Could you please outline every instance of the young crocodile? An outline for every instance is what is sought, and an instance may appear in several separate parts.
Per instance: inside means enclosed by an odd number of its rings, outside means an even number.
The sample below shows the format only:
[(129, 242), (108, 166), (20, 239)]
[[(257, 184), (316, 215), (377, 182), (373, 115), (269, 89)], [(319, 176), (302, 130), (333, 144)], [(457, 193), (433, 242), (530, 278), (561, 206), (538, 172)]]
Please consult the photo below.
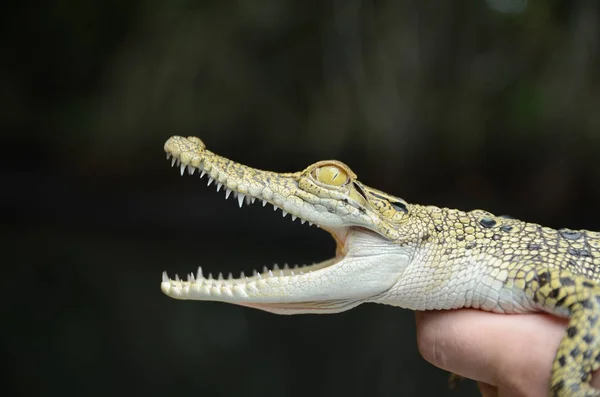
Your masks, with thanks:
[(475, 308), (500, 313), (546, 312), (570, 319), (566, 333), (559, 346), (552, 370), (550, 394), (556, 396), (600, 396), (600, 392), (589, 385), (592, 372), (600, 368), (600, 289), (598, 285), (600, 264), (600, 232), (555, 229), (497, 216), (482, 210), (467, 211), (410, 204), (401, 199), (364, 185), (345, 164), (334, 160), (318, 162), (297, 173), (279, 173), (259, 170), (237, 163), (208, 151), (200, 138), (173, 136), (164, 145), (168, 158), (180, 167), (181, 173), (199, 171), (201, 177), (207, 174), (209, 186), (214, 180), (218, 190), (224, 186), (227, 198), (233, 191), (240, 205), (260, 199), (296, 219), (313, 223), (330, 232), (337, 244), (336, 257), (311, 266), (268, 270), (246, 277), (223, 279), (204, 278), (200, 268), (197, 276), (190, 274), (187, 280), (171, 279), (164, 272), (161, 290), (172, 298), (227, 302), (260, 309), (279, 314), (330, 313), (345, 311), (365, 302), (375, 302), (416, 310)]

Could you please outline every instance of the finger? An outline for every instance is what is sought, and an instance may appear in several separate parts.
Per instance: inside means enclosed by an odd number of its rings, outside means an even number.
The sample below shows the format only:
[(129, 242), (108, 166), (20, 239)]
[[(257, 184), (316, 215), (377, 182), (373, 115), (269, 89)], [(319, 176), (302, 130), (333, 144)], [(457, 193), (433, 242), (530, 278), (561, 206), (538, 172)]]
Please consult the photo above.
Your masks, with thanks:
[(422, 312), (417, 315), (417, 327), (419, 348), (424, 358), (437, 366), (463, 376), (513, 391), (515, 395), (547, 395), (552, 363), (556, 350), (565, 330), (566, 321), (547, 315), (537, 314), (503, 315), (473, 310), (458, 310), (441, 312)]
[(496, 387), (483, 382), (478, 382), (478, 386), (482, 397), (499, 397), (498, 392), (498, 388)]

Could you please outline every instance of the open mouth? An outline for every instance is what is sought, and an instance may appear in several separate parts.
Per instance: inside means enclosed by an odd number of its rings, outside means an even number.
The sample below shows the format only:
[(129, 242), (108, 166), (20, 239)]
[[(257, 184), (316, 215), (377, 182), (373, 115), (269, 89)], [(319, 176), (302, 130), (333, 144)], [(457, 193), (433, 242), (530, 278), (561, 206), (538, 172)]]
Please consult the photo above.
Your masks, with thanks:
[[(337, 243), (336, 257), (321, 262), (309, 265), (296, 265), (290, 268), (287, 264), (280, 268), (277, 264), (270, 268), (266, 266), (261, 271), (255, 270), (250, 274), (241, 273), (239, 277), (234, 277), (231, 272), (226, 277), (221, 272), (214, 276), (212, 274), (204, 275), (200, 266), (195, 274), (190, 272), (184, 280), (176, 274), (171, 280), (166, 272), (163, 272), (161, 287), (164, 293), (174, 298), (193, 299), (194, 291), (203, 296), (225, 297), (235, 295), (237, 291), (260, 288), (260, 284), (267, 284), (275, 279), (286, 279), (288, 283), (301, 282), (302, 278), (312, 273), (331, 266), (342, 260), (345, 253), (344, 244), (349, 227), (332, 228), (326, 228), (333, 236)], [(245, 178), (236, 178), (232, 175), (240, 175), (239, 170), (231, 170), (232, 167), (243, 167), (244, 171), (252, 173), (253, 169), (232, 162), (226, 167), (219, 167), (216, 161), (211, 161), (205, 158), (201, 161), (197, 161), (187, 158), (180, 152), (171, 148), (166, 154), (167, 160), (171, 160), (171, 166), (178, 168), (181, 175), (196, 175), (207, 180), (207, 186), (215, 185), (217, 192), (224, 190), (225, 199), (234, 198), (239, 206), (250, 205), (259, 201), (264, 208), (268, 203), (272, 205), (274, 211), (280, 210), (284, 218), (289, 215), (293, 222), (297, 220), (303, 224), (307, 222), (312, 226), (321, 227), (303, 216), (304, 212), (298, 202), (290, 204), (290, 198), (285, 199), (273, 189), (263, 188), (259, 191), (251, 186), (244, 186), (239, 182)], [(299, 189), (294, 181), (286, 178), (286, 183), (293, 184), (292, 189)], [(267, 175), (276, 173), (256, 170)], [(240, 304), (244, 302), (235, 302)]]
[(233, 195), (239, 206), (260, 201), (263, 205), (272, 204), (275, 210), (280, 209), (283, 216), (318, 226), (330, 233), (336, 242), (336, 256), (316, 264), (292, 268), (275, 266), (235, 278), (231, 275), (204, 276), (200, 268), (196, 275), (190, 273), (184, 281), (177, 276), (172, 280), (164, 272), (160, 289), (171, 298), (226, 302), (260, 309), (280, 314), (317, 313), (332, 313), (347, 310), (391, 288), (410, 261), (410, 251), (397, 249), (394, 242), (399, 232), (388, 220), (402, 219), (408, 211), (405, 202), (361, 184), (347, 165), (335, 160), (318, 161), (297, 173), (280, 173), (260, 170), (240, 164), (209, 151), (199, 138), (174, 136), (165, 142), (165, 151), (173, 166), (177, 166), (181, 174), (199, 174), (201, 178), (206, 177), (209, 185), (215, 184), (217, 191), (224, 190), (226, 199)]

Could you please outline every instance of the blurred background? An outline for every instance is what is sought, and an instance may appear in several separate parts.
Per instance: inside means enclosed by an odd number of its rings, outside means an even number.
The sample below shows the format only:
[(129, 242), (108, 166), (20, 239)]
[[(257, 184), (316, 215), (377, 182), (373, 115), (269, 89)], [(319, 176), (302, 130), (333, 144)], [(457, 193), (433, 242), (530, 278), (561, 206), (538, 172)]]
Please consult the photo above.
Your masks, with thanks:
[(9, 396), (193, 395), (198, 396), (468, 396), (477, 395), (475, 383), (465, 382), (457, 393), (446, 389), (447, 374), (430, 366), (417, 354), (413, 313), (396, 308), (368, 304), (335, 316), (279, 316), (225, 304), (172, 301), (160, 292), (161, 272), (186, 274), (201, 265), (205, 271), (247, 271), (276, 263), (311, 263), (334, 255), (334, 242), (326, 233), (257, 206), (240, 208), (194, 176), (180, 177), (165, 159), (163, 143), (171, 135), (199, 135), (211, 150), (251, 166), (278, 171), (296, 171), (317, 160), (336, 158), (349, 164), (363, 182), (412, 202), (468, 209), (481, 208), (554, 227), (600, 229), (600, 2), (567, 0), (375, 1), (172, 1), (22, 1), (5, 7), (1, 13), (0, 126), (2, 133), (3, 273), (3, 359)]

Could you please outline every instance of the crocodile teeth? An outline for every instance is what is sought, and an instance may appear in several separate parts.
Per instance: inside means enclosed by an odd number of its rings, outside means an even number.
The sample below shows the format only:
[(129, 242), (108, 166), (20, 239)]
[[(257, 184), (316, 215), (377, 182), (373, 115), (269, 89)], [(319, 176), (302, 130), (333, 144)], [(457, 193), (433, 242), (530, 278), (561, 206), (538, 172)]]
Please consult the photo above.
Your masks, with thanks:
[(174, 156), (171, 160), (171, 166), (173, 167), (175, 164), (177, 160)]
[(312, 226), (313, 224), (313, 223), (309, 221), (309, 225)]
[(167, 152), (166, 154), (166, 158), (168, 161), (171, 157), (171, 154)]
[(239, 205), (240, 209), (241, 208), (243, 204), (245, 196), (244, 194), (240, 193), (238, 193), (238, 198), (237, 196)]
[(253, 205), (256, 199), (255, 197), (251, 197), (251, 202)]
[(183, 177), (183, 174), (186, 168), (186, 165), (182, 163), (180, 166), (180, 172)]
[(196, 169), (193, 166), (189, 165), (187, 166), (188, 172), (191, 175), (193, 175)]
[(198, 267), (197, 274), (196, 278), (198, 279), (202, 279), (203, 278), (203, 274), (202, 269), (201, 267)]
[(168, 275), (166, 271), (163, 271), (162, 276), (162, 282), (168, 282), (170, 281)]
[(194, 282), (195, 280), (194, 275), (193, 273), (189, 273), (187, 277), (187, 281), (190, 282)]
[(204, 170), (202, 170), (200, 176), (201, 179), (206, 173)]
[(210, 184), (215, 180), (211, 177), (210, 176), (208, 181), (207, 186), (208, 186), (212, 185)]
[(228, 188), (226, 188), (225, 195), (225, 199), (229, 199), (228, 198), (232, 191)]
[(293, 215), (292, 214), (292, 219), (294, 222), (297, 218), (297, 216)]
[(269, 277), (270, 277), (274, 276), (273, 272), (270, 270), (268, 272)]
[(218, 184), (217, 182), (217, 186), (216, 188), (217, 192), (219, 192), (221, 188), (223, 185), (223, 184), (219, 182)]
[(262, 206), (264, 207), (267, 203), (267, 201), (263, 199), (262, 202)]
[(300, 222), (301, 220), (301, 224), (303, 224), (307, 221), (306, 220), (301, 218)]
[(282, 216), (285, 217), (288, 213), (286, 211), (282, 210)]
[(277, 209), (277, 207), (275, 206), (273, 206), (273, 210), (276, 211)]
[(246, 195), (245, 200), (246, 205), (250, 205), (250, 204), (254, 203), (255, 198), (254, 198), (247, 196)]

